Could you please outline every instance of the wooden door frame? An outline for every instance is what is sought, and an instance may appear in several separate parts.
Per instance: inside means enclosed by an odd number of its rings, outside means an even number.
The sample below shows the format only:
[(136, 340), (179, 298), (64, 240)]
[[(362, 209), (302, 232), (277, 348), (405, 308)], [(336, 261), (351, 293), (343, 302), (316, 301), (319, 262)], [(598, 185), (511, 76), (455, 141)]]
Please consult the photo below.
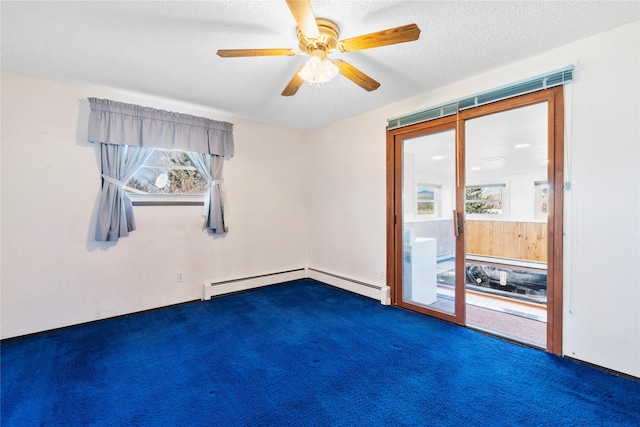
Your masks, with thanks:
[[(459, 181), (456, 186), (464, 184), (464, 158), (463, 154), (464, 124), (466, 120), (530, 105), (547, 102), (548, 108), (548, 180), (550, 192), (550, 206), (547, 227), (547, 351), (562, 356), (563, 284), (563, 223), (564, 183), (564, 98), (562, 85), (552, 88), (465, 110), (455, 115), (387, 131), (386, 144), (387, 190), (387, 284), (391, 290), (391, 304), (398, 305), (401, 300), (402, 260), (402, 204), (397, 202), (402, 193), (401, 171), (396, 166), (402, 157), (401, 144), (396, 144), (396, 138), (404, 138), (451, 128), (452, 121), (456, 129), (456, 150)], [(464, 287), (456, 286), (456, 312), (462, 314), (457, 319), (445, 313), (440, 315), (428, 309), (428, 314), (463, 325), (465, 308)], [(464, 233), (456, 238), (456, 267), (457, 271), (464, 271)], [(459, 206), (459, 199), (456, 203), (456, 209), (460, 212), (464, 212), (464, 206)], [(460, 247), (463, 252), (462, 258), (458, 254)], [(457, 295), (461, 287), (461, 298)], [(462, 262), (462, 270), (458, 264)]]

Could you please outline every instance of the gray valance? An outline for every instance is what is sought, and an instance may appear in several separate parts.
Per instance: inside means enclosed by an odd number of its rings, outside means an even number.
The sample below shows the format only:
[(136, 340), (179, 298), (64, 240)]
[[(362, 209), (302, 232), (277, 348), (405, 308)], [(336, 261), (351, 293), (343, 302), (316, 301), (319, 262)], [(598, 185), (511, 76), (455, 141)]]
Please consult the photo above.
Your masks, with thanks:
[(113, 101), (105, 99), (89, 98), (91, 110), (89, 121), (88, 139), (90, 142), (143, 147), (151, 147), (171, 150), (176, 149), (187, 151), (227, 157), (234, 157), (233, 124), (185, 114), (177, 113)]

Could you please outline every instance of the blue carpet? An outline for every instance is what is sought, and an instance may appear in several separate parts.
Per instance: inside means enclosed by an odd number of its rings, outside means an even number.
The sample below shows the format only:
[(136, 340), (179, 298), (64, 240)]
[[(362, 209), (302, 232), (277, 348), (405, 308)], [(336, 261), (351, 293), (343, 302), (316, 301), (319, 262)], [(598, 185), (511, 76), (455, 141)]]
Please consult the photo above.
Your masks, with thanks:
[(393, 307), (306, 279), (202, 302), (196, 302), (3, 342), (1, 346), (2, 379), (1, 426), (457, 426), (640, 426), (640, 382), (618, 376), (572, 361)]

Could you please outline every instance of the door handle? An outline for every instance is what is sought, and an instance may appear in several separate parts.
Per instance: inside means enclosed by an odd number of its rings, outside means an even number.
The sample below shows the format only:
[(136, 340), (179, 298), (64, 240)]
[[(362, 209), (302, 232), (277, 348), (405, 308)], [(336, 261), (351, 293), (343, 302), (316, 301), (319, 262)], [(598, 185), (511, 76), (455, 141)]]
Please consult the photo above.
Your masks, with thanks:
[(463, 222), (462, 213), (460, 213), (455, 210), (453, 210), (453, 216), (454, 234), (456, 237), (463, 233)]

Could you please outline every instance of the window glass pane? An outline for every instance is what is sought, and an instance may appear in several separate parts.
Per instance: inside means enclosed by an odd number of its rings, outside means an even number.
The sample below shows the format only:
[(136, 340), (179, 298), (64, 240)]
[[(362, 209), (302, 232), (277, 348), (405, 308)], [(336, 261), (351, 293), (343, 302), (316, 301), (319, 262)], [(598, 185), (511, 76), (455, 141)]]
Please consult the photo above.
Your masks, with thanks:
[(419, 183), (417, 185), (416, 203), (417, 211), (417, 215), (436, 215), (438, 212), (438, 208), (437, 204), (440, 203), (439, 198), (439, 186), (431, 184)]
[(149, 158), (146, 163), (148, 165), (160, 165), (167, 166), (175, 164), (180, 164), (179, 158), (184, 156), (188, 159), (184, 152), (177, 151), (173, 151), (161, 150), (156, 149)]
[(503, 212), (502, 200), (503, 196), (503, 186), (475, 186), (473, 187), (467, 187), (465, 195), (466, 201), (466, 213), (471, 214), (502, 214)]
[(417, 204), (417, 210), (419, 215), (431, 215), (435, 214), (435, 204), (434, 202), (430, 202), (418, 201)]
[(156, 149), (145, 163), (127, 183), (128, 191), (135, 194), (174, 195), (199, 195), (204, 194), (208, 186), (207, 182), (196, 169), (191, 162), (186, 152), (160, 150)]
[(535, 219), (546, 219), (548, 215), (549, 203), (549, 183), (535, 183), (535, 204), (536, 208), (535, 213)]

